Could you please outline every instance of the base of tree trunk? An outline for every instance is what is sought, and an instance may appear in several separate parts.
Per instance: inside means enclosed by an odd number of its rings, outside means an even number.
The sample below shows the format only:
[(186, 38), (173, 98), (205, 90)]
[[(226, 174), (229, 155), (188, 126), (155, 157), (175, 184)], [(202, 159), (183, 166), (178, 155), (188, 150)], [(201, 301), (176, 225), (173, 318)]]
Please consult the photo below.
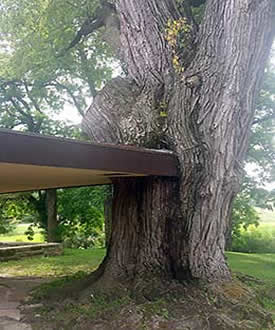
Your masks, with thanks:
[[(235, 279), (229, 282), (213, 284), (203, 281), (186, 281), (182, 283), (176, 280), (161, 280), (156, 278), (137, 281), (134, 286), (128, 287), (129, 283), (117, 282), (106, 282), (106, 278), (102, 274), (102, 267), (86, 279), (71, 283), (65, 290), (54, 287), (53, 292), (55, 299), (51, 299), (52, 310), (45, 313), (40, 317), (39, 322), (41, 329), (48, 328), (55, 329), (68, 328), (73, 330), (82, 329), (99, 329), (103, 330), (116, 329), (129, 329), (133, 330), (144, 329), (184, 329), (195, 330), (199, 329), (210, 330), (217, 329), (221, 330), (272, 329), (272, 316), (258, 304), (259, 299), (265, 299), (264, 295), (256, 298), (255, 294), (244, 284)], [(45, 305), (49, 305), (49, 297), (45, 297)], [(57, 320), (56, 314), (63, 316), (63, 320)], [(72, 290), (79, 292), (72, 298)], [(25, 309), (31, 312), (32, 309)], [(58, 299), (59, 303), (54, 302)]]
[(182, 206), (179, 200), (179, 183), (177, 178), (169, 178), (149, 177), (143, 178), (117, 179), (114, 183), (114, 190), (112, 214), (112, 230), (105, 260), (100, 267), (101, 281), (111, 285), (116, 282), (131, 283), (135, 286), (137, 283), (150, 281), (155, 278), (159, 280), (178, 280), (182, 281), (196, 278), (195, 271), (191, 269), (191, 264), (198, 266), (194, 269), (203, 273), (199, 278), (215, 281), (226, 281), (232, 278), (223, 254), (219, 255), (217, 259), (210, 252), (215, 250), (212, 246), (208, 253), (207, 247), (202, 250), (197, 249), (197, 253), (189, 249), (189, 243), (190, 237), (187, 222), (182, 215)]

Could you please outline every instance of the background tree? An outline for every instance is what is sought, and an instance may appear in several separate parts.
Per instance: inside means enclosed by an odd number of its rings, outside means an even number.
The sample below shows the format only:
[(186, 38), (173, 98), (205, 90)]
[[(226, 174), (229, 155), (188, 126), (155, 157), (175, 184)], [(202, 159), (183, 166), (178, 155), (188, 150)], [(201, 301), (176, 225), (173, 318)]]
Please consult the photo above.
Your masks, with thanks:
[(242, 230), (247, 230), (250, 225), (258, 226), (260, 218), (255, 208), (255, 203), (254, 192), (258, 190), (257, 185), (250, 178), (246, 177), (242, 181), (241, 189), (234, 201), (232, 213), (226, 234), (226, 249), (231, 251), (233, 241), (240, 237), (242, 233)]
[[(76, 4), (71, 3), (65, 11), (62, 2), (46, 2), (39, 1), (35, 3), (16, 1), (3, 1), (1, 8), (1, 38), (3, 47), (0, 56), (2, 64), (0, 71), (0, 121), (2, 127), (11, 128), (19, 128), (30, 132), (70, 137), (80, 136), (76, 127), (68, 126), (64, 122), (54, 119), (63, 107), (69, 104), (77, 109), (82, 117), (87, 106), (85, 99), (95, 97), (96, 91), (110, 74), (107, 64), (108, 49), (103, 45), (98, 43), (96, 36), (89, 40), (82, 40), (74, 51), (61, 54), (57, 54), (67, 43), (72, 38), (73, 28), (79, 26), (77, 16), (89, 15), (94, 6), (87, 4), (87, 8), (81, 8)], [(57, 222), (55, 209), (46, 206), (56, 204), (56, 196), (53, 191), (34, 194), (24, 194), (24, 199), (28, 198), (29, 204), (39, 216), (39, 222), (44, 229), (55, 227)], [(47, 236), (49, 241), (56, 240), (53, 230), (48, 229), (52, 234)], [(96, 65), (95, 58), (101, 63)], [(47, 195), (52, 197), (51, 204)]]
[(11, 231), (15, 228), (15, 226), (22, 215), (26, 214), (27, 207), (26, 203), (24, 203), (21, 199), (21, 203), (17, 203), (19, 202), (13, 194), (6, 194), (4, 195), (0, 195), (0, 234), (5, 234)]
[(19, 80), (25, 93), (25, 82), (29, 90), (43, 98), (47, 107), (53, 108), (56, 112), (67, 102), (72, 104), (82, 116), (87, 106), (86, 99), (91, 99), (96, 93), (96, 89), (100, 88), (106, 79), (110, 78), (111, 74), (109, 59), (111, 53), (105, 43), (99, 42), (102, 32), (97, 32), (90, 38), (83, 37), (70, 52), (64, 52), (74, 36), (76, 30), (82, 25), (84, 21), (91, 17), (98, 4), (98, 1), (83, 1), (80, 6), (78, 2), (70, 1), (64, 7), (64, 2), (60, 0), (56, 1), (39, 1), (33, 2), (4, 0), (1, 4), (1, 44), (4, 46), (0, 54), (1, 67), (0, 76), (1, 80), (11, 88)]
[(104, 212), (104, 203), (106, 199), (110, 194), (109, 190), (107, 186), (100, 187), (91, 187), (77, 188), (58, 190), (58, 196), (59, 234), (64, 244), (70, 247), (79, 247), (86, 248), (96, 246), (102, 247), (105, 243)]
[[(68, 126), (63, 122), (58, 120), (50, 119), (49, 105), (54, 106), (54, 104), (51, 104), (52, 98), (46, 92), (43, 96), (43, 91), (36, 86), (28, 85), (28, 82), (14, 81), (3, 82), (0, 88), (0, 126), (7, 128), (18, 128), (34, 133), (40, 133), (65, 136), (77, 134), (77, 128)], [(47, 190), (43, 192), (36, 194), (29, 193), (19, 194), (17, 199), (19, 204), (24, 200), (28, 200), (29, 205), (34, 208), (39, 217), (39, 221), (41, 225), (47, 233), (47, 240), (50, 242), (58, 241), (55, 233), (57, 225), (56, 204), (56, 192), (53, 190)]]
[(240, 192), (234, 203), (232, 219), (229, 223), (228, 229), (226, 234), (227, 240), (226, 244), (227, 249), (231, 249), (232, 239), (239, 237), (241, 228), (247, 229), (250, 224), (258, 224), (259, 217), (254, 207), (267, 208), (272, 208), (274, 201), (274, 193), (263, 188), (263, 185), (274, 181), (275, 155), (275, 146), (274, 142), (275, 126), (275, 69), (273, 65), (269, 65), (266, 70), (262, 89), (257, 100), (256, 110), (251, 129), (250, 141), (248, 151), (245, 162), (247, 167), (253, 166), (256, 170), (257, 176), (251, 179), (247, 173), (243, 179)]
[(271, 64), (266, 69), (264, 77), (262, 89), (257, 100), (256, 110), (251, 129), (252, 133), (250, 138), (250, 142), (246, 162), (257, 165), (259, 181), (262, 184), (270, 182), (274, 179), (273, 175), (275, 164), (274, 162), (275, 158), (274, 128), (275, 118), (275, 66)]

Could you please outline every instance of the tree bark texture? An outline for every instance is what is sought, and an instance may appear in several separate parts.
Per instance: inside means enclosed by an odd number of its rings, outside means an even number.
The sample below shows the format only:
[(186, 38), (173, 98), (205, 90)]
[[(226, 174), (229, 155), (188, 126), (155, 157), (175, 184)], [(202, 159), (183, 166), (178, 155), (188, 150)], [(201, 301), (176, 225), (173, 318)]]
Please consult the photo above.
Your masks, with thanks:
[(113, 200), (112, 196), (112, 192), (110, 190), (109, 194), (104, 203), (104, 221), (105, 227), (104, 225), (105, 231), (105, 247), (107, 248), (109, 245), (111, 236), (112, 226), (112, 204)]
[(232, 228), (233, 224), (232, 213), (228, 221), (226, 230), (225, 235), (225, 250), (228, 251), (232, 251), (232, 245), (233, 241), (232, 234)]
[(47, 190), (46, 191), (46, 195), (47, 215), (47, 241), (50, 242), (56, 242), (58, 241), (57, 234), (57, 196), (56, 189), (49, 189)]
[[(83, 126), (91, 139), (100, 142), (131, 144), (159, 149), (169, 149), (177, 154), (179, 163), (179, 176), (176, 180), (155, 178), (116, 181), (113, 208), (113, 224), (111, 242), (104, 265), (106, 272), (115, 277), (131, 276), (152, 271), (175, 278), (198, 278), (212, 281), (230, 279), (230, 274), (224, 256), (226, 226), (230, 218), (234, 196), (238, 191), (243, 159), (248, 146), (249, 132), (253, 117), (255, 100), (260, 87), (266, 61), (272, 42), (272, 0), (236, 0), (207, 0), (203, 21), (198, 29), (188, 10), (181, 9), (179, 2), (167, 0), (121, 0), (116, 3), (120, 23), (121, 55), (127, 67), (127, 76), (114, 79), (99, 92), (84, 119)], [(188, 27), (183, 41), (184, 47), (176, 52), (181, 61), (181, 70), (175, 67), (175, 50), (167, 40), (168, 22), (178, 22), (183, 16)]]

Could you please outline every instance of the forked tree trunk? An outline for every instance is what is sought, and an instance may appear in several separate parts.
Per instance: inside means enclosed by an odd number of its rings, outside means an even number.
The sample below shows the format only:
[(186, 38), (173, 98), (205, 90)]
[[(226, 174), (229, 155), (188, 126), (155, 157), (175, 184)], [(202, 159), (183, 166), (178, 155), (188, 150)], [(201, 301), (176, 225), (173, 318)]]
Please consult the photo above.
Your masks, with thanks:
[[(99, 142), (128, 143), (149, 147), (169, 149), (177, 154), (179, 163), (179, 175), (178, 179), (160, 178), (126, 179), (116, 181), (113, 207), (112, 234), (105, 261), (102, 267), (104, 271), (103, 277), (117, 279), (134, 279), (138, 277), (154, 275), (171, 278), (198, 278), (210, 280), (226, 280), (231, 277), (224, 256), (226, 226), (231, 212), (233, 199), (239, 188), (239, 179), (243, 159), (247, 148), (249, 131), (253, 115), (255, 99), (258, 93), (266, 59), (271, 46), (272, 28), (271, 0), (256, 1), (252, 0), (207, 0), (202, 24), (198, 30), (185, 5), (181, 9), (180, 2), (166, 0), (119, 0), (117, 6), (120, 23), (122, 56), (127, 66), (127, 78), (115, 78), (97, 95), (84, 120), (84, 128), (91, 138)], [(186, 17), (185, 34), (178, 48), (167, 42), (167, 33), (184, 16)], [(176, 63), (175, 54), (180, 58), (180, 64)]]
[(46, 198), (47, 218), (47, 241), (50, 242), (56, 242), (58, 241), (57, 232), (57, 196), (56, 189), (49, 189), (47, 190), (46, 191)]

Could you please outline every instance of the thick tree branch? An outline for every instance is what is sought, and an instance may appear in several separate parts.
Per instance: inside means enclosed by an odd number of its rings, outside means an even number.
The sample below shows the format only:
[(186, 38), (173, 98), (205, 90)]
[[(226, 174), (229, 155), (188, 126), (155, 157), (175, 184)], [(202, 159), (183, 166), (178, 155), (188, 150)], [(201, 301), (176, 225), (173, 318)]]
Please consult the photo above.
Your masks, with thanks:
[(0, 86), (2, 89), (9, 86), (10, 85), (14, 85), (16, 87), (18, 84), (19, 86), (21, 82), (18, 80), (7, 80), (7, 81), (3, 79), (0, 78), (1, 83)]
[[(16, 95), (12, 96), (8, 96), (6, 100), (11, 102), (21, 115), (25, 117), (29, 117), (28, 116), (16, 102), (17, 101), (20, 103), (29, 111), (31, 110), (27, 102), (17, 93)], [(23, 83), (20, 81), (13, 80), (11, 81), (6, 81), (2, 83), (0, 87), (3, 92), (4, 96), (6, 93), (6, 92), (5, 88), (8, 87), (15, 87), (13, 88), (19, 87), (17, 86)], [(16, 101), (14, 99), (15, 97)]]
[(30, 204), (32, 204), (34, 207), (35, 208), (37, 209), (39, 206), (39, 200), (37, 200), (34, 196), (30, 194), (31, 195), (26, 196), (26, 198)]
[[(35, 123), (32, 117), (31, 116), (24, 112), (18, 103), (20, 100), (18, 99), (14, 100), (11, 96), (10, 101), (14, 107), (22, 116), (22, 117), (26, 119), (21, 121), (28, 126), (29, 131), (36, 132), (37, 132), (37, 128)], [(23, 99), (23, 103), (21, 98), (21, 102), (23, 105), (26, 103)], [(28, 105), (27, 104), (27, 109), (30, 109)]]
[(106, 1), (102, 1), (100, 7), (98, 7), (93, 16), (86, 19), (77, 33), (75, 37), (70, 44), (65, 50), (65, 52), (76, 46), (82, 39), (84, 37), (89, 35), (101, 27), (104, 26), (106, 21), (108, 17), (116, 12), (115, 9), (115, 5), (111, 4)]
[(12, 118), (14, 118), (18, 120), (17, 124), (16, 122), (10, 125), (9, 126), (10, 129), (12, 129), (17, 126), (20, 125), (24, 124), (24, 123), (20, 117), (15, 114), (13, 114), (10, 110), (6, 108), (5, 110), (8, 115)]
[(87, 81), (89, 88), (91, 94), (93, 98), (96, 96), (97, 92), (95, 86), (94, 81), (92, 77), (89, 73), (89, 65), (87, 57), (83, 49), (80, 49), (78, 50), (81, 61), (81, 65), (84, 73), (85, 72), (86, 73)]
[(28, 97), (31, 101), (33, 105), (36, 110), (37, 111), (41, 114), (43, 114), (43, 113), (40, 108), (38, 104), (34, 98), (32, 97), (31, 92), (29, 89), (29, 87), (26, 81), (23, 81), (24, 86), (26, 93)]
[(71, 98), (80, 115), (83, 117), (85, 115), (81, 107), (72, 91), (71, 92), (70, 88), (63, 84), (57, 81), (55, 81), (55, 83), (47, 85), (50, 86), (54, 86), (54, 87), (62, 89), (66, 91)]
[(15, 109), (25, 118), (26, 118), (30, 117), (25, 113), (17, 102), (12, 98), (13, 97), (9, 98), (9, 100), (12, 104)]
[(57, 89), (61, 90), (65, 90), (68, 94), (72, 100), (74, 105), (77, 109), (77, 110), (82, 117), (84, 117), (84, 113), (81, 107), (81, 106), (77, 100), (76, 96), (73, 93), (69, 87), (61, 83), (56, 80), (55, 79), (54, 83), (50, 83), (46, 85), (48, 86), (52, 86), (56, 88)]

